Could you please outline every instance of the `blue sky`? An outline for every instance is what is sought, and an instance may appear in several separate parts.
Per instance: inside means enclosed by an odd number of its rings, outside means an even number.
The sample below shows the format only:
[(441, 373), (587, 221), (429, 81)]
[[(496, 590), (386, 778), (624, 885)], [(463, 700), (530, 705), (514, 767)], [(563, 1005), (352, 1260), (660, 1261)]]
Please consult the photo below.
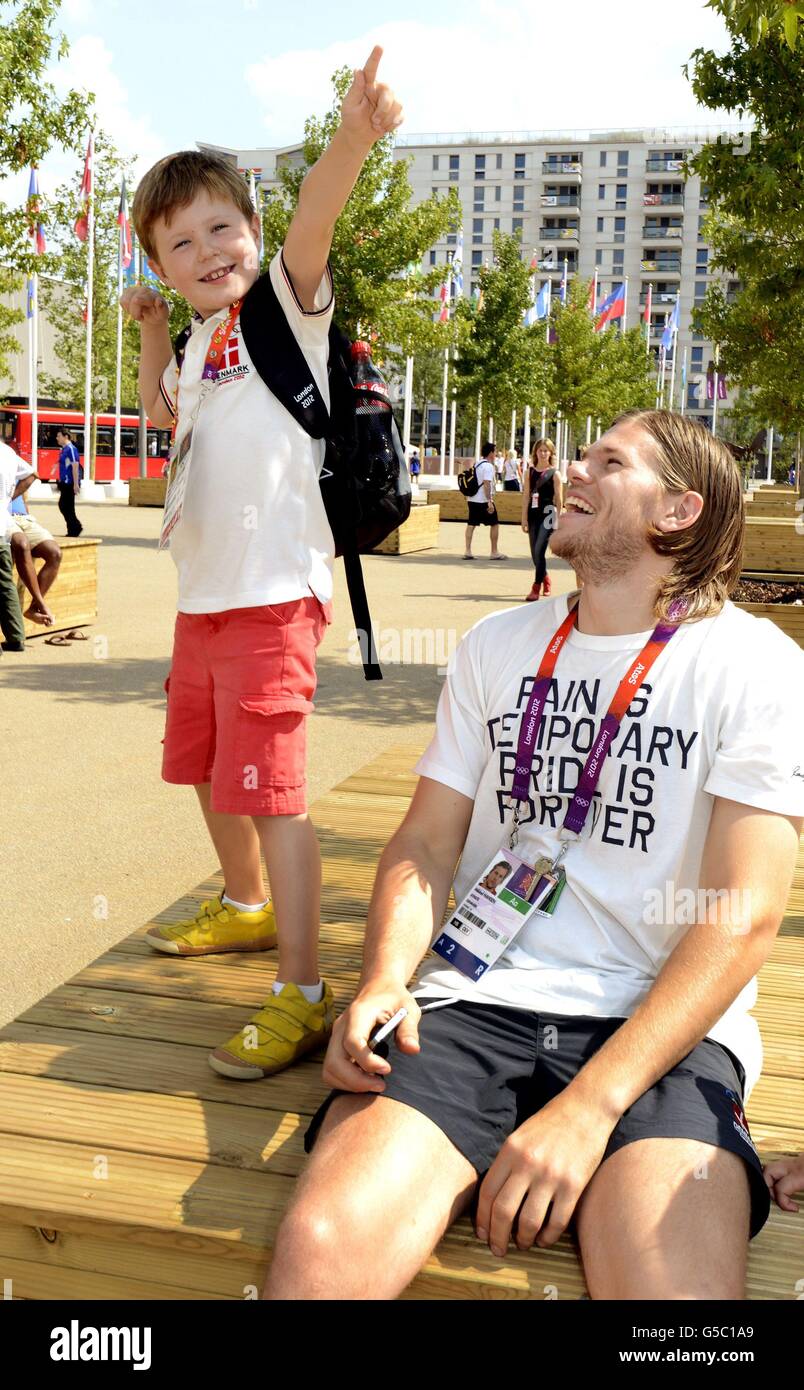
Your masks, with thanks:
[(403, 133), (568, 129), (605, 126), (720, 125), (726, 118), (698, 109), (680, 68), (695, 46), (727, 47), (722, 22), (698, 0), (676, 0), (661, 13), (661, 24), (644, 22), (645, 0), (575, 0), (564, 21), (561, 6), (534, 0), (406, 0), (402, 18), (386, 18), (363, 0), (308, 0), (296, 7), (271, 0), (140, 0), (134, 7), (115, 0), (63, 0), (62, 21), (72, 52), (58, 70), (58, 81), (94, 89), (101, 122), (124, 152), (138, 156), (138, 174), (162, 154), (204, 140), (225, 146), (287, 145), (299, 137), (306, 114), (327, 110), (331, 96), (329, 77), (336, 66), (361, 64), (375, 41), (386, 47), (381, 73), (394, 87), (407, 109)]

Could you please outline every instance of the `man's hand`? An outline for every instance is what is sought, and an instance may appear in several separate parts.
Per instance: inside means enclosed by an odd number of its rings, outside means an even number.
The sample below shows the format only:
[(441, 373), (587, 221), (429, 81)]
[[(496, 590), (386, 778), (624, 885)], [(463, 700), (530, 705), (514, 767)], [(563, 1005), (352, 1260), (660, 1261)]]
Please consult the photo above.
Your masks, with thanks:
[(494, 501), (487, 501), (487, 509), (490, 513), (494, 511)]
[(773, 1199), (781, 1210), (789, 1212), (798, 1212), (799, 1206), (791, 1200), (794, 1193), (804, 1190), (804, 1152), (797, 1157), (788, 1157), (773, 1161), (765, 1166), (763, 1174)]
[(376, 981), (363, 986), (353, 1002), (335, 1023), (325, 1059), (323, 1073), (324, 1081), (335, 1089), (354, 1092), (382, 1092), (385, 1088), (382, 1077), (391, 1071), (390, 1063), (369, 1049), (368, 1041), (378, 1027), (385, 1023), (402, 1007), (407, 1008), (407, 1016), (398, 1026), (395, 1036), (396, 1044), (403, 1052), (414, 1053), (419, 1052), (418, 1027), (421, 1011), (415, 1000), (405, 987), (393, 982)]
[(582, 1194), (599, 1165), (616, 1121), (609, 1114), (590, 1110), (588, 1103), (577, 1100), (568, 1089), (512, 1133), (497, 1155), (481, 1186), (476, 1219), (477, 1236), (488, 1243), (495, 1257), (504, 1258), (516, 1220), (516, 1245), (524, 1251), (535, 1243), (544, 1247), (555, 1243), (565, 1229)]
[(383, 53), (381, 46), (375, 46), (363, 69), (354, 70), (353, 82), (342, 104), (341, 113), (341, 128), (356, 143), (369, 148), (399, 126), (403, 119), (402, 108), (390, 87), (376, 81), (377, 70)]
[(125, 312), (131, 317), (145, 326), (167, 324), (170, 312), (169, 305), (161, 294), (149, 287), (141, 285), (126, 289), (121, 296), (120, 302)]

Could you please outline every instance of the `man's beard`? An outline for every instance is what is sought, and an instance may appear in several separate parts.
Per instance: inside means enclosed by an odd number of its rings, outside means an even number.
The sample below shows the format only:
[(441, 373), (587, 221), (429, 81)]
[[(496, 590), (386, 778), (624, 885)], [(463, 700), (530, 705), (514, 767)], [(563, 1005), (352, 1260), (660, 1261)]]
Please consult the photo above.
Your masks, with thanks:
[(621, 517), (613, 520), (604, 532), (592, 522), (590, 528), (577, 528), (574, 533), (554, 531), (549, 547), (555, 556), (569, 562), (583, 581), (604, 584), (616, 581), (629, 572), (645, 552), (647, 544), (647, 521), (640, 519), (631, 521)]

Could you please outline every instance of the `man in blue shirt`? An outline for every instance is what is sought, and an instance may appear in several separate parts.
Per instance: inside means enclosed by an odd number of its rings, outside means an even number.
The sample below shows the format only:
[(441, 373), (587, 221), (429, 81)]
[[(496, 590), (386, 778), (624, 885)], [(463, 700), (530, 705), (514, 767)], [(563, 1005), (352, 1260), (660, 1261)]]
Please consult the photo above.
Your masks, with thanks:
[(78, 537), (82, 532), (83, 528), (75, 513), (75, 496), (79, 489), (84, 470), (79, 463), (79, 453), (72, 439), (70, 429), (62, 428), (57, 433), (57, 441), (60, 447), (58, 488), (59, 494), (59, 509), (65, 521), (68, 537)]

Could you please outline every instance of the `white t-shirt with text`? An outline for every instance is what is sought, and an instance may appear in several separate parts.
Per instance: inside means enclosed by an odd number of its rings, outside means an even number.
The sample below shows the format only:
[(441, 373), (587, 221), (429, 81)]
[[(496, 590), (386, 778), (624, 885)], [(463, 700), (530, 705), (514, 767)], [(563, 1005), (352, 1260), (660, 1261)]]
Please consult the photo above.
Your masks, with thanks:
[[(486, 459), (481, 459), (476, 463), (475, 470), (479, 488), (478, 492), (470, 500), (476, 503), (485, 503), (490, 500), (494, 502), (494, 495), (496, 480), (496, 472), (492, 463)], [(491, 497), (487, 497), (485, 489), (483, 485), (487, 480), (490, 484)]]
[[(189, 613), (208, 613), (291, 601), (314, 593), (323, 603), (331, 600), (334, 545), (320, 490), (319, 477), (325, 454), (325, 440), (315, 440), (297, 423), (257, 374), (244, 344), (238, 319), (225, 351), (218, 379), (201, 406), (193, 431), (190, 469), (181, 520), (171, 537), (170, 549), (178, 571), (178, 610)], [(272, 284), (325, 403), (329, 406), (328, 333), (334, 310), (330, 272), (323, 277), (312, 312), (302, 309), (278, 251), (269, 268)], [(162, 386), (168, 399), (175, 400), (178, 387), (178, 443), (190, 425), (198, 402), (204, 361), (214, 330), (228, 317), (228, 308), (195, 325), (187, 344), (180, 375), (173, 360), (163, 375)]]
[[(420, 982), (426, 995), (463, 997), (550, 1013), (597, 1017), (630, 1017), (688, 927), (690, 903), (696, 900), (702, 854), (715, 796), (787, 815), (804, 815), (804, 736), (800, 716), (804, 653), (772, 623), (750, 616), (729, 602), (716, 617), (681, 626), (659, 657), (631, 704), (610, 748), (582, 837), (565, 856), (567, 883), (553, 918), (533, 917), (501, 958), (476, 984), (432, 956), (422, 964)], [(513, 818), (510, 799), (520, 722), (543, 651), (568, 611), (564, 595), (541, 604), (504, 611), (480, 621), (460, 643), (439, 702), (435, 736), (415, 770), (474, 799), (474, 810), (454, 886), (459, 902), (497, 849), (507, 845)], [(531, 800), (522, 805), (517, 855), (529, 862), (557, 850), (559, 831), (595, 734), (619, 683), (650, 633), (621, 636), (586, 635), (573, 629), (558, 659), (533, 760)], [(757, 996), (753, 980), (708, 1033), (740, 1058), (750, 1090), (761, 1069), (761, 1045), (756, 1024), (748, 1014)]]

